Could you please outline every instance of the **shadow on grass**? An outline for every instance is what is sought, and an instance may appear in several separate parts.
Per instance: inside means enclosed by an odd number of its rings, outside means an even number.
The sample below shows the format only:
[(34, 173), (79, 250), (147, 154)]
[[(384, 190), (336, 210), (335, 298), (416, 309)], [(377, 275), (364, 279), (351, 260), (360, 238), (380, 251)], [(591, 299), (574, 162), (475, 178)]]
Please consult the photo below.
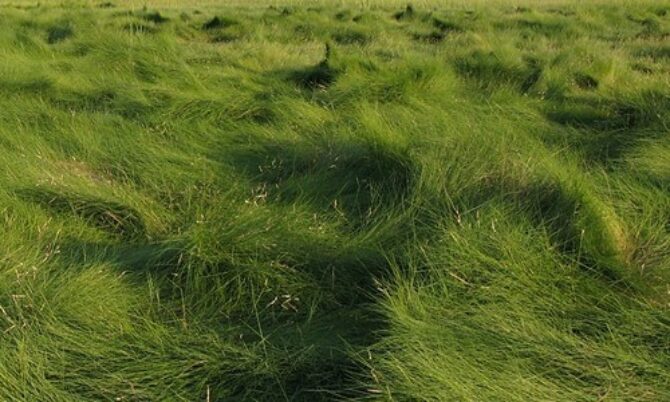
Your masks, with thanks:
[[(265, 351), (265, 363), (271, 369), (282, 373), (280, 377), (262, 377), (246, 371), (242, 374), (253, 375), (257, 391), (239, 389), (240, 394), (258, 393), (262, 394), (283, 392), (292, 400), (314, 401), (353, 397), (357, 379), (362, 375), (364, 368), (360, 366), (351, 351), (362, 350), (378, 341), (386, 322), (368, 306), (372, 303), (372, 272), (377, 264), (380, 270), (388, 268), (382, 254), (365, 251), (327, 258), (316, 251), (314, 255), (324, 257), (301, 262), (300, 270), (324, 287), (319, 299), (336, 290), (335, 300), (313, 306), (305, 306), (285, 295), (272, 298), (275, 293), (256, 288), (261, 298), (257, 300), (251, 299), (240, 307), (241, 311), (219, 315), (210, 314), (224, 307), (227, 297), (246, 296), (255, 292), (247, 287), (240, 288), (230, 282), (231, 277), (244, 274), (244, 270), (236, 270), (224, 264), (212, 265), (184, 255), (189, 254), (188, 245), (162, 242), (129, 245), (107, 242), (88, 242), (73, 238), (64, 238), (57, 244), (60, 253), (56, 256), (68, 266), (94, 266), (99, 264), (110, 265), (126, 276), (126, 280), (139, 286), (146, 286), (148, 279), (152, 284), (152, 292), (160, 300), (159, 313), (167, 320), (180, 320), (188, 314), (189, 326), (202, 326), (227, 333), (231, 327), (239, 328), (235, 342), (251, 349), (262, 344)], [(232, 373), (227, 369), (218, 373), (214, 370), (209, 376), (215, 390), (217, 383), (229, 384)], [(331, 274), (328, 270), (337, 270), (338, 274)], [(283, 253), (292, 253), (296, 250), (284, 250)], [(295, 244), (299, 248), (307, 245)]]
[(141, 238), (146, 236), (146, 227), (139, 213), (132, 208), (117, 202), (86, 195), (69, 192), (38, 188), (22, 189), (17, 191), (17, 195), (24, 200), (34, 203), (55, 214), (69, 214), (84, 220), (91, 225), (109, 233), (126, 239)]
[(47, 29), (47, 40), (46, 38), (48, 44), (55, 44), (63, 41), (75, 35), (72, 26), (68, 23), (64, 24), (56, 25), (52, 26)]
[(584, 190), (577, 186), (552, 180), (533, 180), (524, 184), (509, 178), (489, 178), (474, 192), (465, 195), (468, 205), (481, 205), (493, 199), (498, 199), (512, 206), (529, 219), (535, 226), (545, 228), (554, 246), (560, 253), (571, 261), (577, 261), (585, 273), (614, 285), (626, 288), (635, 286), (631, 276), (626, 273), (626, 240), (616, 217), (608, 212)]
[(334, 67), (332, 61), (333, 51), (331, 46), (328, 42), (325, 47), (325, 56), (323, 60), (314, 66), (310, 66), (305, 68), (286, 71), (279, 71), (278, 74), (287, 76), (288, 80), (293, 82), (302, 88), (314, 91), (317, 90), (324, 90), (334, 83), (341, 72), (341, 69)]
[(539, 61), (534, 59), (527, 59), (522, 63), (518, 63), (506, 62), (493, 52), (488, 52), (477, 50), (467, 56), (456, 60), (455, 65), (456, 70), (459, 74), (467, 79), (476, 83), (483, 89), (490, 89), (499, 87), (505, 85), (510, 85), (514, 87), (524, 94), (530, 91), (540, 79), (542, 75), (543, 69)]
[(658, 92), (652, 91), (647, 91), (627, 100), (616, 99), (612, 100), (599, 98), (573, 97), (549, 103), (545, 108), (545, 114), (549, 120), (562, 125), (572, 127), (578, 130), (568, 137), (560, 139), (579, 149), (590, 160), (601, 163), (606, 163), (612, 160), (618, 160), (641, 140), (658, 138), (663, 135), (664, 129), (660, 125), (664, 115), (670, 108), (670, 98)]
[(254, 148), (239, 149), (233, 159), (234, 166), (264, 189), (267, 201), (289, 204), (299, 201), (308, 202), (318, 211), (333, 210), (343, 215), (355, 228), (360, 228), (399, 204), (410, 195), (413, 185), (413, 167), (409, 156), (373, 144), (348, 142), (327, 144), (289, 143), (259, 140)]

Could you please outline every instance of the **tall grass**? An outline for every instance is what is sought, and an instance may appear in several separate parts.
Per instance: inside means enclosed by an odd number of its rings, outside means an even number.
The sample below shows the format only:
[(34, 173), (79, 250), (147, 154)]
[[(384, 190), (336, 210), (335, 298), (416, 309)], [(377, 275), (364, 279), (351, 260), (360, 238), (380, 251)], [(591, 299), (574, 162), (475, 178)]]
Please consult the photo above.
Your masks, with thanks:
[(0, 399), (11, 401), (151, 400), (624, 400), (657, 401), (670, 399), (670, 297), (670, 89), (667, 38), (670, 33), (670, 2), (412, 2), (318, 2), (296, 1), (217, 4), (204, 0), (194, 5), (162, 0), (155, 2), (2, 2), (0, 19)]

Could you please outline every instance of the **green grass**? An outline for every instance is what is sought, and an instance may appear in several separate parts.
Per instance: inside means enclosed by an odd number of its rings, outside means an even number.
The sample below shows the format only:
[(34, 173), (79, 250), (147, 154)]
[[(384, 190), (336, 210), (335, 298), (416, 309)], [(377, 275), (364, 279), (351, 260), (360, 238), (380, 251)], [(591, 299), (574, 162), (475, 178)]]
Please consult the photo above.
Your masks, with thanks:
[(449, 2), (318, 2), (314, 1), (258, 2), (242, 7), (155, 1), (149, 8), (116, 1), (43, 5), (18, 0), (0, 7), (0, 401), (316, 400), (483, 401), (670, 401), (670, 2), (651, 2)]

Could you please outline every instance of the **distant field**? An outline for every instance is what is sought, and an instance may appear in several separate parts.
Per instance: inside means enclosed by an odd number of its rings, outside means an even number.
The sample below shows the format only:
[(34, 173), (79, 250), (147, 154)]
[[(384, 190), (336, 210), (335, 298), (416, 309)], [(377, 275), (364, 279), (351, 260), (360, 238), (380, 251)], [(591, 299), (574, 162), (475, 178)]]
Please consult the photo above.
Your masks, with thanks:
[(306, 401), (333, 400), (478, 401), (670, 401), (670, 1), (412, 1), (208, 1), (0, 1), (0, 401)]
[[(273, 6), (277, 7), (292, 6), (304, 7), (317, 6), (327, 7), (333, 9), (339, 7), (366, 8), (391, 8), (404, 7), (409, 4), (418, 7), (443, 8), (468, 7), (507, 7), (530, 6), (542, 8), (554, 6), (573, 6), (586, 4), (593, 5), (623, 6), (632, 7), (664, 5), (657, 0), (590, 0), (586, 1), (582, 0), (440, 0), (417, 0), (409, 2), (405, 0), (197, 0), (193, 1), (183, 0), (116, 0), (113, 4), (118, 7), (140, 8), (145, 6), (163, 8), (221, 8), (234, 7), (253, 8)], [(66, 7), (81, 6), (94, 7), (111, 2), (104, 0), (0, 0), (0, 5), (16, 6), (37, 5), (52, 7)]]

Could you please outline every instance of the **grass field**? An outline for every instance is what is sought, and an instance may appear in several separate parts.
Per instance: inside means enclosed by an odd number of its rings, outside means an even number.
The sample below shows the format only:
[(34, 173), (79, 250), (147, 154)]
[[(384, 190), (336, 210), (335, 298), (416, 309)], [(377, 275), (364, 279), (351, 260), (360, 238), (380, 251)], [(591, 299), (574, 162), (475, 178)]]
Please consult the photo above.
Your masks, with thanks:
[(150, 3), (111, 0), (70, 2), (0, 1), (0, 401), (253, 401), (382, 400), (413, 401), (670, 401), (670, 2), (508, 1), (353, 1), (258, 1), (252, 4), (158, 0)]

